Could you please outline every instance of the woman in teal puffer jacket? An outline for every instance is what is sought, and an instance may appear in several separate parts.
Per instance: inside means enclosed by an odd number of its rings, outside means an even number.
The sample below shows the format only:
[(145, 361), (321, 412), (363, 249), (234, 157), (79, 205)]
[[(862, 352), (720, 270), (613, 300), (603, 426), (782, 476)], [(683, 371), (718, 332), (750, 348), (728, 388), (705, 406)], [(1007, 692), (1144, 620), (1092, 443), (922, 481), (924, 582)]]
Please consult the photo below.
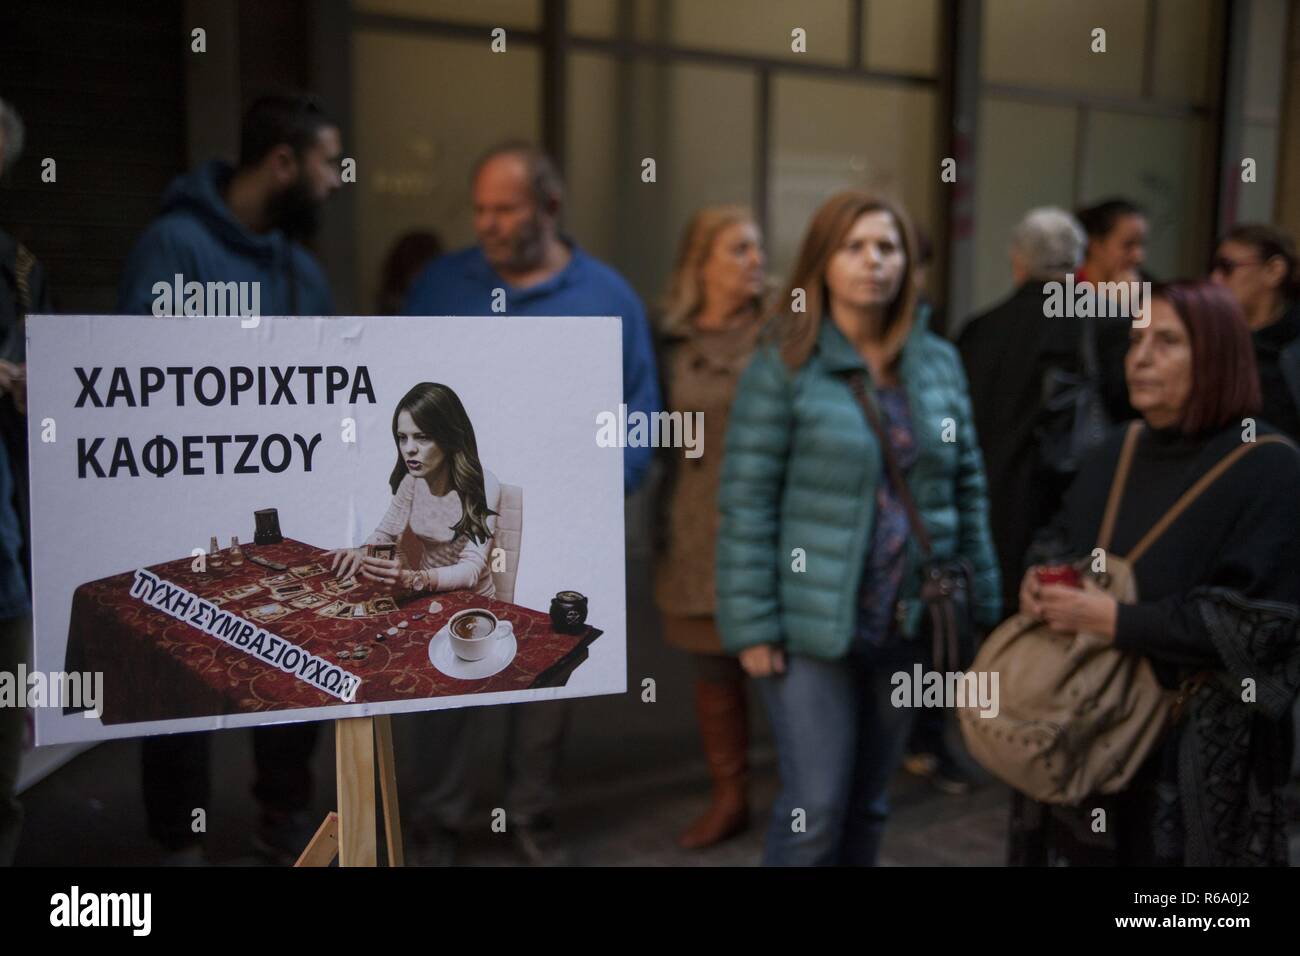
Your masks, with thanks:
[(721, 522), (716, 559), (717, 618), (725, 647), (757, 682), (774, 730), (782, 783), (767, 837), (766, 864), (875, 864), (887, 813), (887, 783), (901, 760), (911, 722), (911, 709), (891, 706), (892, 676), (919, 661), (919, 553), (900, 500), (888, 482), (879, 444), (847, 382), (849, 375), (866, 373), (868, 395), (876, 404), (937, 556), (961, 555), (972, 564), (975, 624), (990, 628), (1000, 619), (998, 571), (990, 539), (983, 467), (959, 355), (950, 344), (927, 331), (925, 317), (916, 315), (911, 229), (900, 209), (864, 193), (844, 192), (830, 198), (816, 213), (805, 236), (783, 308), (738, 385), (727, 433), (719, 502)]

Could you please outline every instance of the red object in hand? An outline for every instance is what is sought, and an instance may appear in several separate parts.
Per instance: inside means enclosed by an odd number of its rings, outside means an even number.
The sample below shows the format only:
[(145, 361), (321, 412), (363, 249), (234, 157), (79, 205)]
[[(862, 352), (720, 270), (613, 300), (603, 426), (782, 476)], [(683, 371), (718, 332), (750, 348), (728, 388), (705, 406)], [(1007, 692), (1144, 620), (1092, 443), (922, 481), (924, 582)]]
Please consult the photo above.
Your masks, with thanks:
[(1077, 588), (1083, 588), (1079, 573), (1071, 564), (1055, 564), (1036, 569), (1035, 574), (1039, 585), (1057, 584)]

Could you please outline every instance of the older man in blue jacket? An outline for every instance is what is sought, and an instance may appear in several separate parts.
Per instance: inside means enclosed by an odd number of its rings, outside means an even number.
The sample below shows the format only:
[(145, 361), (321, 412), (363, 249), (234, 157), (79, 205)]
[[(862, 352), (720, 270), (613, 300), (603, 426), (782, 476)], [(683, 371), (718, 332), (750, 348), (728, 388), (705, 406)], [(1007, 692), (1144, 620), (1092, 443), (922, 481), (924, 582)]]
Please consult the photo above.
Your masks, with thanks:
[[(490, 150), (475, 166), (472, 177), (473, 218), (478, 244), (435, 260), (414, 282), (404, 310), (409, 315), (611, 316), (621, 320), (624, 401), (628, 410), (652, 415), (661, 405), (651, 334), (640, 299), (619, 274), (560, 234), (558, 220), (563, 198), (563, 181), (547, 155), (526, 143), (507, 143)], [(564, 700), (511, 708), (506, 805), (516, 845), (529, 862), (551, 865), (569, 858), (554, 833), (551, 815), (568, 706)], [(438, 716), (448, 724), (452, 754), (439, 764), (439, 785), (425, 796), (416, 835), (430, 862), (450, 862), (457, 831), (465, 824), (472, 798), (470, 782), (478, 717), (462, 710)], [(652, 448), (627, 446), (624, 455), (624, 491), (631, 494), (643, 481), (652, 459)]]

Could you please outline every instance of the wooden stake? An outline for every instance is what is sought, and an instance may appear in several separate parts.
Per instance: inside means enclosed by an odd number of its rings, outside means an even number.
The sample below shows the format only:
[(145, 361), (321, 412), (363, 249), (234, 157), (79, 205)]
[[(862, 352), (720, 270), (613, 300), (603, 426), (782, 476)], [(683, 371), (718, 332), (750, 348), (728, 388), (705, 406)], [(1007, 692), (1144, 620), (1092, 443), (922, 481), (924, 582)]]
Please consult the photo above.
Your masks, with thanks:
[(402, 840), (390, 716), (384, 715), (374, 719), (376, 744), (378, 752), (379, 781), (384, 815), (388, 866), (404, 866), (404, 852)]
[(350, 718), (336, 721), (336, 766), (338, 811), (330, 812), (294, 866), (329, 866), (337, 853), (340, 866), (377, 866), (377, 854), (375, 788), (377, 747), (380, 789), (382, 796), (389, 866), (403, 866), (404, 860), (390, 717)]
[(338, 814), (332, 811), (326, 817), (317, 831), (294, 865), (296, 867), (327, 867), (338, 853)]
[(336, 760), (338, 785), (339, 849), (339, 866), (377, 866), (375, 789), (374, 718), (348, 718), (336, 721)]

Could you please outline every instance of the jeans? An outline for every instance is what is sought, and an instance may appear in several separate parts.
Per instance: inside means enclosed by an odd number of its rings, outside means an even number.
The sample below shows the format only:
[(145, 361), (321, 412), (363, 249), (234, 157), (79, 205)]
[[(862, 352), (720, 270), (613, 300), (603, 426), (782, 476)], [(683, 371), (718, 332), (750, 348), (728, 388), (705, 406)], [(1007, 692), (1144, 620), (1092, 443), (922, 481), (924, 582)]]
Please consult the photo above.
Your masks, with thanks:
[(889, 808), (888, 785), (901, 760), (914, 717), (913, 709), (890, 704), (892, 674), (910, 670), (921, 654), (915, 642), (900, 642), (868, 653), (856, 650), (843, 660), (829, 661), (788, 654), (785, 674), (756, 680), (769, 716), (777, 748), (781, 789), (774, 806), (765, 846), (764, 865), (876, 865)]

